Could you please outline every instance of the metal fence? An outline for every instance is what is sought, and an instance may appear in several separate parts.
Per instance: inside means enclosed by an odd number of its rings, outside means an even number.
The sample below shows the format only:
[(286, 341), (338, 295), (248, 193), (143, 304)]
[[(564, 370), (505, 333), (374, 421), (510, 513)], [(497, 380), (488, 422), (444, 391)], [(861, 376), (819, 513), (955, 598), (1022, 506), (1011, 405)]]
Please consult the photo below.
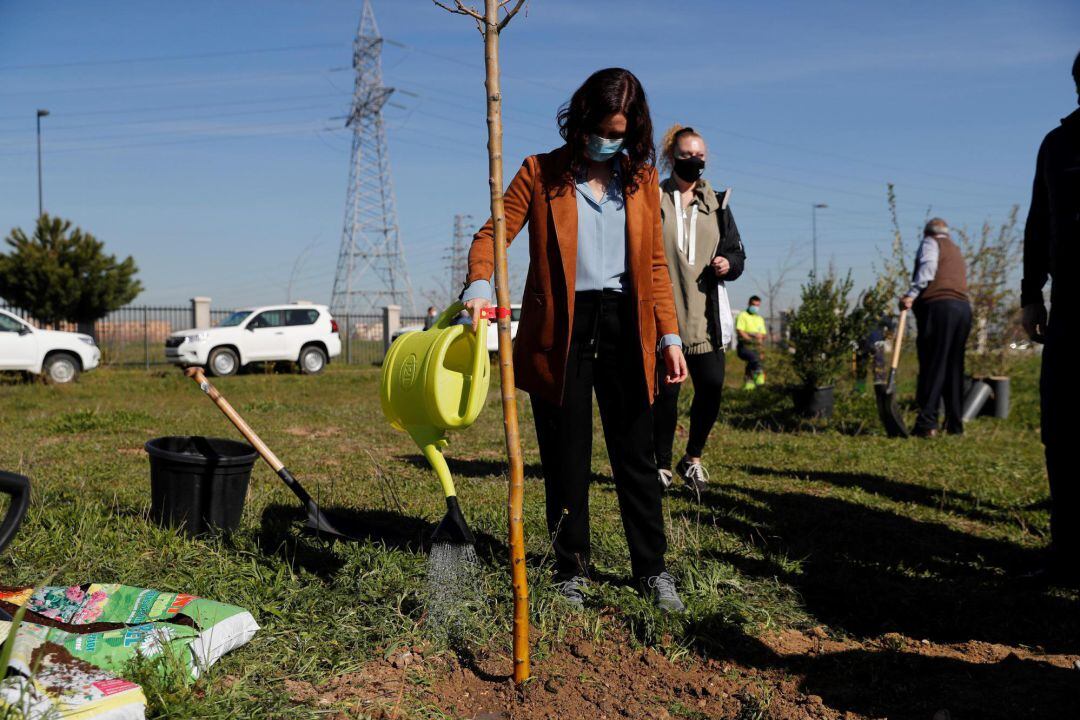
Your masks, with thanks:
[[(148, 367), (167, 363), (164, 354), (164, 341), (171, 333), (194, 326), (192, 306), (155, 307), (149, 306), (124, 306), (94, 323), (92, 333), (102, 351), (102, 364)], [(384, 355), (383, 314), (336, 315), (342, 342), (342, 354), (334, 361), (351, 364), (374, 365), (381, 364)], [(58, 330), (87, 332), (91, 329), (68, 322), (49, 325), (38, 322), (28, 312), (0, 303), (0, 307), (39, 327)], [(425, 316), (403, 316), (400, 320), (400, 328), (424, 327)], [(215, 326), (234, 311), (224, 309), (210, 309), (211, 324)]]
[[(384, 355), (384, 319), (382, 314), (342, 314), (334, 316), (339, 326), (339, 332), (342, 342), (342, 353), (338, 361), (349, 364), (376, 365), (382, 362)], [(401, 316), (400, 321), (400, 328), (405, 329), (424, 328), (425, 316)]]
[[(136, 366), (141, 365), (147, 367), (153, 364), (165, 364), (164, 341), (172, 332), (192, 327), (193, 322), (191, 306), (126, 306), (110, 313), (105, 317), (93, 323), (92, 329), (69, 322), (50, 324), (40, 323), (27, 312), (5, 305), (0, 305), (4, 309), (17, 315), (39, 327), (63, 331), (86, 332), (94, 336), (101, 351), (103, 364)], [(229, 311), (213, 311), (227, 315)]]

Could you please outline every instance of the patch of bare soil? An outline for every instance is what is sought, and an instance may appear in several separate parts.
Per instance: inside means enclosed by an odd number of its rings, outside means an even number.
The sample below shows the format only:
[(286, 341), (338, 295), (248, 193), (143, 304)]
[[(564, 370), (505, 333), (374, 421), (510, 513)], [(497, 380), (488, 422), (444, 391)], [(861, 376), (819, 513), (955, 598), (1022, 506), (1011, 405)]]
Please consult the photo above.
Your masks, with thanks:
[(424, 659), (418, 652), (405, 651), (318, 686), (287, 680), (286, 689), (296, 702), (378, 718), (409, 718), (418, 707), (437, 708), (450, 717), (480, 720), (548, 720), (639, 718), (711, 718), (795, 720), (840, 719), (939, 720), (1041, 718), (1080, 718), (1080, 655), (1045, 654), (1032, 649), (976, 641), (940, 645), (894, 633), (861, 641), (833, 637), (828, 629), (819, 627), (807, 631), (785, 630), (755, 638), (735, 632), (708, 649), (708, 658), (695, 654), (672, 661), (652, 648), (636, 648), (624, 631), (609, 628), (601, 642), (575, 635), (546, 657), (534, 659), (532, 679), (519, 691), (509, 678), (510, 660), (505, 655), (491, 654), (467, 659), (444, 655)]

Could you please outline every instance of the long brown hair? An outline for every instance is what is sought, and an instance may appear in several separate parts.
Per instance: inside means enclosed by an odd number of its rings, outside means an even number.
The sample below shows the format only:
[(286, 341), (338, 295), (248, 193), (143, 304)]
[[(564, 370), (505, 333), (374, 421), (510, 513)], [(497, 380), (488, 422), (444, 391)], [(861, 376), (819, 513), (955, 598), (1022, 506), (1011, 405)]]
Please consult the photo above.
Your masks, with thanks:
[(633, 192), (644, 179), (647, 168), (654, 164), (656, 155), (652, 140), (653, 128), (645, 91), (634, 74), (623, 68), (607, 68), (594, 73), (575, 91), (570, 100), (558, 109), (557, 120), (560, 134), (567, 144), (570, 154), (570, 179), (584, 173), (587, 159), (585, 151), (589, 135), (597, 132), (597, 127), (604, 118), (614, 114), (624, 114), (628, 122), (623, 144), (629, 163), (630, 172), (626, 183), (628, 191)]

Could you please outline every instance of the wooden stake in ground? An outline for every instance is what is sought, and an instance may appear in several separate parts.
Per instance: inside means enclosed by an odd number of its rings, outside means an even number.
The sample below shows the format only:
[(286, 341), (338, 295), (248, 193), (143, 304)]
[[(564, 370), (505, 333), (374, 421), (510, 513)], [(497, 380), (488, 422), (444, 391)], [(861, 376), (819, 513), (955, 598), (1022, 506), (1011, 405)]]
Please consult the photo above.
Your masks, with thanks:
[[(486, 80), (490, 198), (491, 215), (494, 233), (495, 276), (500, 373), (506, 442), (510, 473), (509, 496), (509, 539), (513, 593), (513, 675), (515, 683), (519, 685), (530, 677), (528, 592), (524, 546), (523, 517), (524, 478), (522, 453), (520, 444), (512, 356), (509, 285), (503, 195), (501, 94), (499, 71), (499, 34), (523, 6), (526, 0), (517, 0), (511, 9), (505, 9), (515, 0), (486, 0), (484, 13), (465, 6), (461, 0), (454, 0), (454, 8), (435, 0), (435, 4), (452, 13), (474, 18), (484, 39)], [(506, 10), (503, 19), (499, 19), (500, 10)]]

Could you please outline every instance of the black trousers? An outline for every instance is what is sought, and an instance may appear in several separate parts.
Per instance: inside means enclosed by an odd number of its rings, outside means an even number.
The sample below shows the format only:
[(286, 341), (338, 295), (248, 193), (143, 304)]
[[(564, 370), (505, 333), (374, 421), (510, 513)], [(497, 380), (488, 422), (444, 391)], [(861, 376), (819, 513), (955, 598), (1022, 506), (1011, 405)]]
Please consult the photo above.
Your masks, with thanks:
[[(710, 352), (686, 356), (689, 373), (694, 385), (694, 395), (690, 411), (690, 429), (685, 455), (689, 457), (700, 457), (713, 427), (718, 417), (725, 376), (725, 356), (722, 350), (715, 350)], [(682, 383), (668, 385), (661, 381), (658, 395), (654, 404), (654, 428), (653, 432), (657, 467), (670, 470), (672, 466), (672, 454), (678, 414), (678, 400)]]
[(1055, 302), (1055, 307), (1060, 309), (1056, 317), (1052, 312), (1046, 335), (1046, 342), (1043, 350), (1040, 383), (1041, 407), (1041, 432), (1044, 445), (1051, 498), (1051, 560), (1063, 570), (1074, 572), (1080, 571), (1080, 484), (1074, 474), (1075, 469), (1070, 467), (1074, 450), (1070, 446), (1076, 434), (1070, 432), (1080, 393), (1072, 377), (1075, 373), (1075, 361), (1070, 362), (1065, 343), (1074, 339), (1073, 328), (1065, 326), (1076, 316), (1074, 312)]
[(763, 370), (760, 353), (755, 347), (740, 342), (737, 347), (737, 356), (746, 363), (744, 375), (747, 379), (751, 379), (759, 372)]
[(656, 575), (665, 570), (666, 541), (662, 511), (662, 489), (657, 480), (652, 433), (652, 414), (643, 372), (641, 347), (632, 299), (607, 291), (577, 293), (562, 406), (554, 405), (535, 395), (531, 396), (546, 492), (547, 522), (556, 561), (556, 579), (565, 579), (574, 575), (588, 575), (590, 552), (589, 492), (593, 430), (593, 391), (598, 405), (635, 580)]
[(963, 431), (962, 414), (965, 345), (971, 328), (972, 316), (970, 304), (965, 301), (951, 300), (940, 300), (926, 303), (916, 303), (914, 308), (917, 324), (917, 351), (919, 362), (916, 399), (920, 409), (915, 425), (915, 431), (937, 430), (939, 422), (939, 408), (943, 399), (945, 411), (945, 427), (948, 432), (959, 433)]

